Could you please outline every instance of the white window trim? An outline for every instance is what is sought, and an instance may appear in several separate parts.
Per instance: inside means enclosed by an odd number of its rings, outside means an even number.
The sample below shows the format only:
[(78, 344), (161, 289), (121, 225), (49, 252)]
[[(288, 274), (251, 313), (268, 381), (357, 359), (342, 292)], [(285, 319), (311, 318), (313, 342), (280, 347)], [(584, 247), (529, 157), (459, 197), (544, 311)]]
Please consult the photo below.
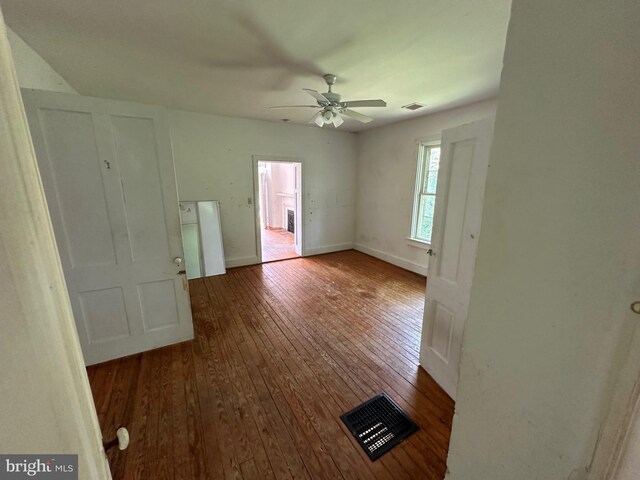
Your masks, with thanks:
[(406, 237), (407, 244), (414, 247), (421, 249), (427, 250), (431, 247), (430, 243), (420, 239), (410, 237)]
[(421, 194), (424, 170), (425, 168), (424, 153), (425, 149), (433, 147), (438, 147), (442, 144), (440, 138), (434, 139), (418, 141), (416, 155), (417, 160), (416, 177), (414, 188), (413, 204), (410, 235), (406, 239), (408, 244), (417, 248), (426, 249), (430, 249), (431, 243), (416, 237), (417, 223), (417, 217), (419, 213), (419, 198)]

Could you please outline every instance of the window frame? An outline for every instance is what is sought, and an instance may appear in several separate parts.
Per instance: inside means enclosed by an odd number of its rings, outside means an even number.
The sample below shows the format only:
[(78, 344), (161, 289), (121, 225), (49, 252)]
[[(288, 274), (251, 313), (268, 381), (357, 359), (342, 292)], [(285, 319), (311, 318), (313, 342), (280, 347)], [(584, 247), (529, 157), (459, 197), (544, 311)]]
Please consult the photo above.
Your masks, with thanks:
[(429, 248), (431, 245), (431, 239), (428, 241), (418, 237), (420, 206), (422, 195), (436, 196), (436, 192), (432, 193), (423, 193), (423, 189), (425, 178), (429, 171), (428, 164), (428, 155), (430, 149), (437, 148), (441, 148), (441, 141), (439, 139), (431, 141), (423, 141), (419, 142), (418, 147), (416, 175), (413, 200), (413, 206), (410, 235), (407, 240), (410, 245), (420, 248)]

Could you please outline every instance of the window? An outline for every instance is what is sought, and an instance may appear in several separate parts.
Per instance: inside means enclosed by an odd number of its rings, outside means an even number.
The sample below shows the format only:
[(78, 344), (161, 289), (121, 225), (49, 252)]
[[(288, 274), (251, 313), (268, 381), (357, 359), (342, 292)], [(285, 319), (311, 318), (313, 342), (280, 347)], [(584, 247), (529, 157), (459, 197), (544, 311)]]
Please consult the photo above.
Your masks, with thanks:
[(417, 170), (412, 224), (411, 239), (430, 244), (431, 240), (435, 201), (435, 197), (440, 154), (440, 145), (421, 145), (419, 151), (418, 165)]

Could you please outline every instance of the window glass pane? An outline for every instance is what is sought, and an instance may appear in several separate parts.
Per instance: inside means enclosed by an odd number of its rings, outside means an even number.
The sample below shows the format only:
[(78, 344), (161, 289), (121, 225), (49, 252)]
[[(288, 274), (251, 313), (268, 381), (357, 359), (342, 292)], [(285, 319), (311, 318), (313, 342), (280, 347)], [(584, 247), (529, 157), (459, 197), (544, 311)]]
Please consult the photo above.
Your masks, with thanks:
[(431, 171), (436, 171), (438, 170), (440, 155), (440, 147), (434, 147), (429, 149), (428, 154), (429, 167), (427, 168)]
[(440, 152), (440, 147), (433, 147), (427, 149), (425, 153), (425, 174), (422, 187), (422, 193), (426, 193), (435, 194), (437, 181)]
[(420, 204), (418, 220), (418, 225), (416, 230), (416, 234), (419, 239), (429, 242), (431, 241), (432, 227), (435, 202), (435, 195), (421, 195), (420, 200)]
[(416, 239), (431, 242), (433, 218), (435, 202), (435, 196), (441, 149), (440, 146), (424, 146), (420, 149), (421, 153), (418, 166), (418, 172), (421, 177), (416, 187), (414, 209), (414, 214), (412, 222), (412, 234)]
[(429, 171), (428, 173), (428, 177), (426, 186), (425, 193), (435, 194), (436, 192), (436, 188), (438, 172), (437, 170), (435, 171)]

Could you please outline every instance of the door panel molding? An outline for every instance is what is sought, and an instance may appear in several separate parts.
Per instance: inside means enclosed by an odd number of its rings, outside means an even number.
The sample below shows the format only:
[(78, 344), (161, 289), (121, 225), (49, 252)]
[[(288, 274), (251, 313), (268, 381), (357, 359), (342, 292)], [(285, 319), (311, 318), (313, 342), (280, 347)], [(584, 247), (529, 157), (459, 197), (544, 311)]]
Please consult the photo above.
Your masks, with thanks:
[(166, 110), (160, 107), (37, 90), (23, 90), (23, 96), (54, 229), (86, 364), (93, 364), (193, 338), (193, 333), (187, 283), (172, 259), (183, 256), (176, 181), (169, 125)]
[(467, 316), (481, 221), (483, 198), (494, 122), (493, 117), (443, 131), (440, 162), (437, 185), (432, 239), (431, 246), (436, 255), (431, 257), (426, 291), (423, 327), (420, 354), (420, 364), (452, 398), (456, 396), (463, 331)]

